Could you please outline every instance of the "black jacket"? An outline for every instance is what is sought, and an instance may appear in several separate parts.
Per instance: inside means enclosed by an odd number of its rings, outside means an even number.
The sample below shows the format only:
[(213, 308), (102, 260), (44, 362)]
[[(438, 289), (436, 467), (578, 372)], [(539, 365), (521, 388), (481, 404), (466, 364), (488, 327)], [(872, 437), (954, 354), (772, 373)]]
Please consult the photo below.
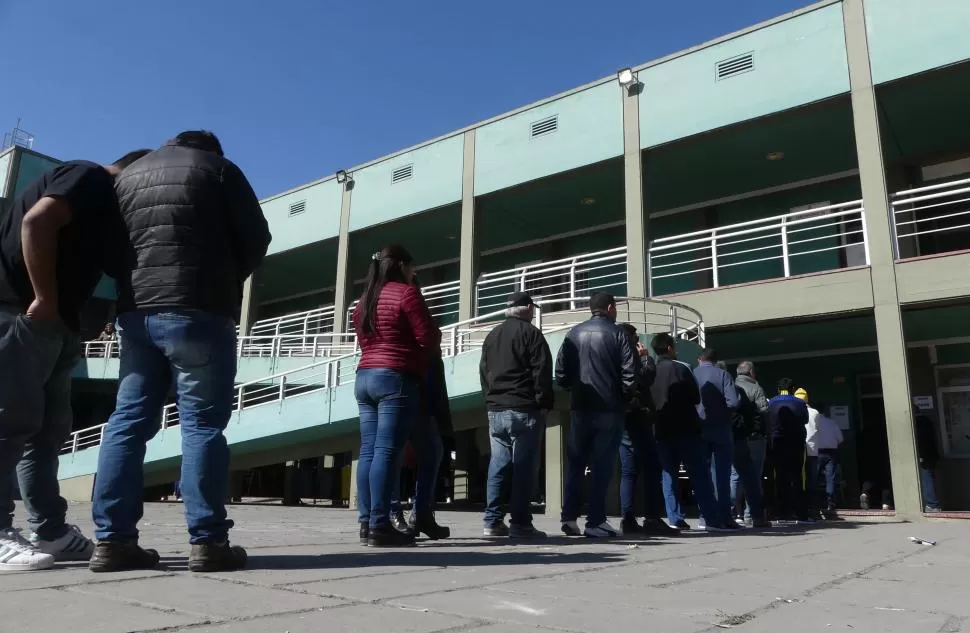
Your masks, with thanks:
[(440, 436), (448, 436), (453, 435), (453, 425), (447, 388), (443, 358), (437, 354), (431, 359), (426, 385), (427, 413), (435, 418)]
[(148, 308), (204, 311), (239, 318), (243, 282), (260, 264), (267, 250), (271, 237), (257, 198), (241, 170), (230, 161), (211, 152), (169, 144), (133, 163), (116, 179), (116, 190), (130, 241), (124, 264), (128, 272), (120, 281), (119, 312)]
[(540, 330), (527, 321), (514, 317), (509, 317), (488, 334), (483, 344), (480, 365), (480, 380), (488, 411), (517, 410), (528, 411), (551, 410), (554, 404), (551, 351)]
[(656, 366), (654, 361), (650, 356), (638, 357), (637, 362), (638, 367), (637, 372), (637, 385), (634, 397), (629, 404), (628, 411), (644, 411), (653, 412), (655, 409), (651, 392), (651, 388), (656, 376)]
[(556, 381), (562, 388), (571, 392), (571, 409), (577, 410), (624, 413), (636, 393), (639, 364), (637, 354), (627, 335), (608, 316), (594, 315), (591, 319), (570, 329), (560, 350), (556, 363)]
[(700, 424), (697, 408), (701, 401), (699, 388), (690, 367), (669, 357), (661, 356), (656, 360), (656, 375), (650, 390), (656, 411), (654, 418), (657, 438), (662, 439), (700, 434)]

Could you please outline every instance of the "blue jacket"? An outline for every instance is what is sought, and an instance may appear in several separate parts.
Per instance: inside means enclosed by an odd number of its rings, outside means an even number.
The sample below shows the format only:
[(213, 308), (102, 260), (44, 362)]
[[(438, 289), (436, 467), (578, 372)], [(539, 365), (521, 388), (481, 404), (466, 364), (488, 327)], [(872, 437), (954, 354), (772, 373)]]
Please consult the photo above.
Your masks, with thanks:
[(767, 421), (769, 436), (773, 442), (780, 441), (805, 443), (807, 432), (807, 426), (809, 419), (808, 408), (805, 402), (791, 395), (779, 395), (768, 401), (768, 408), (764, 414)]
[(700, 392), (701, 402), (697, 407), (699, 416), (703, 427), (728, 429), (732, 427), (733, 421), (733, 412), (737, 410), (740, 403), (734, 379), (728, 372), (709, 362), (701, 362), (693, 371), (694, 376)]

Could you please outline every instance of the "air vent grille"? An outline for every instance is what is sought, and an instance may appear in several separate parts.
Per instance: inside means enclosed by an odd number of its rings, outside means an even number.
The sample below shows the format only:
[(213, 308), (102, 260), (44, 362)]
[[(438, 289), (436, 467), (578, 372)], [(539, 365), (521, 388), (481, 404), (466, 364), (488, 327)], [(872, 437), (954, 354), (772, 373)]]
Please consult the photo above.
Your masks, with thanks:
[(408, 164), (392, 170), (392, 184), (411, 179), (413, 175), (413, 164)]
[(304, 213), (306, 209), (306, 200), (302, 200), (290, 204), (288, 213), (289, 217), (292, 217)]
[(720, 81), (726, 79), (754, 70), (753, 52), (742, 55), (718, 62), (716, 65), (716, 80)]
[(556, 115), (538, 121), (531, 124), (531, 137), (534, 138), (555, 132), (558, 128), (558, 116)]

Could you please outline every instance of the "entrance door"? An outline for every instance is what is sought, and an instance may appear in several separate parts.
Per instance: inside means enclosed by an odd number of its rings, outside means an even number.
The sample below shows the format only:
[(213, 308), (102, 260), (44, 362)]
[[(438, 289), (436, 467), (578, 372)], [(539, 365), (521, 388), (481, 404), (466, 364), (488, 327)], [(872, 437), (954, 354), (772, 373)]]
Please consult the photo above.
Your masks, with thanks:
[(970, 387), (946, 387), (940, 389), (941, 410), (944, 419), (943, 429), (944, 455), (951, 458), (963, 458), (970, 457)]
[(879, 509), (884, 505), (892, 505), (892, 487), (886, 419), (883, 398), (879, 396), (863, 396), (861, 400), (861, 411), (862, 427), (859, 439), (858, 452), (859, 473), (863, 491), (868, 495), (870, 508)]

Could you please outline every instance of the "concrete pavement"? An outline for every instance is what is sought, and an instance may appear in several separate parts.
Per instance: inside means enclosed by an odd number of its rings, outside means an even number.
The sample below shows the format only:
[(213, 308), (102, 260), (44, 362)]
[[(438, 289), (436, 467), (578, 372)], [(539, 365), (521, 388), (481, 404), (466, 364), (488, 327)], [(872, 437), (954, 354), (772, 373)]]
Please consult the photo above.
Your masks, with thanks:
[[(556, 538), (544, 543), (512, 544), (507, 540), (483, 540), (479, 514), (440, 513), (439, 521), (452, 527), (454, 538), (405, 550), (371, 550), (357, 545), (355, 516), (350, 511), (309, 507), (233, 506), (230, 513), (237, 523), (232, 539), (249, 550), (250, 569), (243, 572), (199, 575), (186, 572), (187, 544), (179, 504), (148, 504), (141, 542), (160, 551), (164, 568), (156, 571), (96, 576), (77, 564), (42, 572), (0, 575), (0, 632), (119, 633), (157, 631), (196, 633), (430, 633), (434, 632), (505, 633), (657, 631), (668, 633), (736, 630), (748, 633), (856, 631), (923, 633), (970, 631), (970, 578), (970, 524), (944, 521), (918, 524), (840, 522), (818, 529), (775, 529), (723, 535), (691, 534), (676, 538), (602, 541)], [(89, 505), (71, 505), (71, 518), (90, 534)], [(911, 544), (909, 535), (938, 541), (935, 547)], [(555, 534), (559, 524), (537, 517), (537, 525)]]

